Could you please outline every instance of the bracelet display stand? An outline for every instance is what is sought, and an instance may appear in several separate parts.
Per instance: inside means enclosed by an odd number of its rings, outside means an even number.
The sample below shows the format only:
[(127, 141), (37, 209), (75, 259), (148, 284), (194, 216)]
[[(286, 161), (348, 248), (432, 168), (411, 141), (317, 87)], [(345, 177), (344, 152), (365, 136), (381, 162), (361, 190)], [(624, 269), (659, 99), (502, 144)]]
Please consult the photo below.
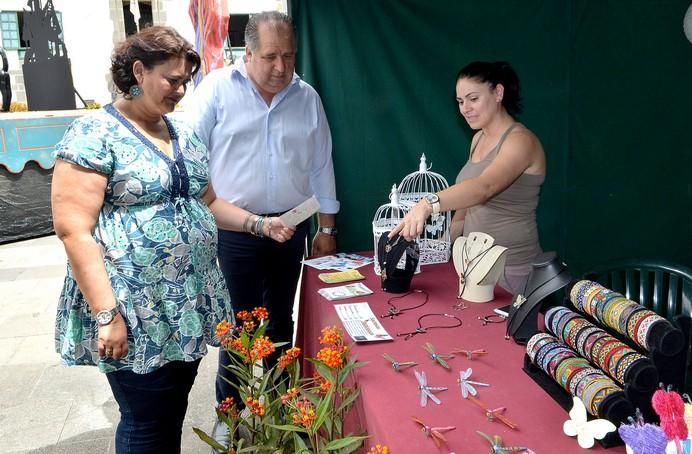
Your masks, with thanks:
[[(564, 305), (625, 344), (647, 357), (654, 366), (658, 378), (654, 381), (649, 376), (645, 381), (631, 373), (622, 384), (623, 391), (614, 393), (605, 398), (598, 406), (598, 417), (608, 419), (617, 426), (627, 422), (627, 416), (634, 416), (635, 409), (639, 408), (647, 422), (659, 422), (658, 417), (651, 405), (651, 398), (657, 387), (658, 382), (683, 392), (686, 378), (690, 334), (692, 322), (689, 316), (678, 315), (669, 323), (660, 323), (659, 327), (653, 326), (647, 337), (647, 344), (652, 347), (647, 352), (634, 340), (577, 309), (570, 300), (565, 299)], [(527, 353), (524, 359), (523, 370), (563, 408), (568, 412), (572, 406), (572, 396), (552, 377), (533, 362)], [(598, 442), (605, 448), (624, 444), (616, 431), (610, 433), (603, 439)], [(650, 365), (647, 374), (651, 374)], [(568, 288), (572, 288), (573, 282)]]

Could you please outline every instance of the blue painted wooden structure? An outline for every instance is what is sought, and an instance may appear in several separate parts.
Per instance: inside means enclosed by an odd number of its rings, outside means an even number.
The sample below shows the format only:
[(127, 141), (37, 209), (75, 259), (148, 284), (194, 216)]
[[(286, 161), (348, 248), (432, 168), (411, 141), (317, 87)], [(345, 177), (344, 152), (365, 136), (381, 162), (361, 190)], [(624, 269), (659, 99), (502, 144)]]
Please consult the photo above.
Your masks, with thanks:
[(34, 161), (44, 169), (51, 169), (54, 164), (53, 150), (55, 145), (62, 137), (64, 133), (73, 120), (81, 115), (82, 111), (62, 111), (60, 112), (33, 112), (0, 114), (0, 165), (5, 167), (11, 173), (21, 173), (28, 161)]

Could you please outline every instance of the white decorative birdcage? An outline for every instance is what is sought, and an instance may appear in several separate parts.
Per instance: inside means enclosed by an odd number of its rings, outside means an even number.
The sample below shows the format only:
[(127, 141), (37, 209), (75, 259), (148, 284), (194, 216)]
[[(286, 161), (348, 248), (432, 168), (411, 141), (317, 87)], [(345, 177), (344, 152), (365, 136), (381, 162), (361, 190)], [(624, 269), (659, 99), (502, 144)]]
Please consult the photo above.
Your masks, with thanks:
[[(419, 263), (423, 265), (448, 262), (451, 254), (451, 239), (450, 235), (451, 217), (451, 210), (432, 215), (427, 221), (423, 231), (417, 240), (420, 248), (420, 258)], [(400, 202), (407, 205), (417, 203), (430, 193), (436, 193), (450, 187), (447, 181), (442, 175), (430, 171), (430, 167), (427, 166), (425, 154), (421, 155), (419, 170), (408, 175), (402, 180), (398, 187)]]
[(402, 220), (409, 210), (411, 206), (410, 204), (401, 202), (396, 184), (393, 184), (389, 197), (390, 202), (379, 207), (376, 212), (373, 219), (374, 257), (374, 269), (376, 274), (380, 275), (381, 270), (379, 264), (378, 255), (378, 243), (381, 236), (390, 231)]

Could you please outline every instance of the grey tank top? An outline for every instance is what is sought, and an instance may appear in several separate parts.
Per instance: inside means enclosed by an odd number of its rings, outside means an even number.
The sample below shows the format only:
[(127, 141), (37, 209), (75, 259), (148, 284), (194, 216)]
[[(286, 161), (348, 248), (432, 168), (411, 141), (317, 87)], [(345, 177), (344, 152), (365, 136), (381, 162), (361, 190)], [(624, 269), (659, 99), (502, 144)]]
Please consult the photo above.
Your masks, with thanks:
[[(522, 173), (511, 185), (484, 204), (468, 208), (466, 212), (463, 232), (464, 236), (476, 231), (488, 234), (495, 238), (495, 243), (508, 248), (506, 266), (506, 274), (528, 274), (531, 269), (531, 262), (542, 250), (540, 246), (535, 214), (538, 203), (540, 188), (544, 181), (545, 176)], [(471, 149), (469, 159), (456, 178), (457, 183), (479, 176), (492, 162), (499, 153), (504, 142), (509, 134), (520, 123), (514, 123), (507, 129), (493, 149), (480, 162), (472, 162), (475, 145)]]

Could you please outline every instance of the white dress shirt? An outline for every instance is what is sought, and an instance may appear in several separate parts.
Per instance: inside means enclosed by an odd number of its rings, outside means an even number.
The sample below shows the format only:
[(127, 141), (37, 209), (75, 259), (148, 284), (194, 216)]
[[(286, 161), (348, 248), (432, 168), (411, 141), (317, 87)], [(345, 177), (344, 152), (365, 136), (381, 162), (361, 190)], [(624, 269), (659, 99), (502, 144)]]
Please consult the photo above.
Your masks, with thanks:
[(339, 209), (336, 193), (331, 153), (332, 145), (330, 130), (320, 97), (312, 87), (295, 74), (288, 86), (274, 96), (269, 107), (263, 99), (248, 75), (244, 61), (240, 59), (233, 66), (215, 70), (208, 74), (192, 94), (191, 101), (186, 109), (186, 116), (210, 151), (210, 174), (212, 184), (218, 196), (254, 213), (263, 214), (288, 211), (314, 194), (320, 203), (320, 213), (336, 214)]

